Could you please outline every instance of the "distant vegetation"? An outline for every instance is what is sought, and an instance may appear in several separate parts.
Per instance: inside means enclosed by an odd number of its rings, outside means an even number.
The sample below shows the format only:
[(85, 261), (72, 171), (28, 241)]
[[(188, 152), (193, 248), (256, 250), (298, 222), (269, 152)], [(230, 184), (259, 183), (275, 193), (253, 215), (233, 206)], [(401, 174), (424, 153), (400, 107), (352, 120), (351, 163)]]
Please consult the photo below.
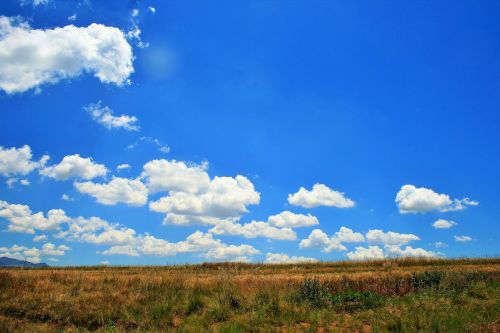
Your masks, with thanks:
[(19, 260), (7, 257), (0, 257), (0, 267), (32, 267), (30, 268), (39, 267), (46, 267), (49, 266), (45, 263), (33, 263), (26, 260)]
[(431, 259), (397, 259), (379, 261), (293, 264), (273, 265), (230, 263), (159, 267), (87, 267), (20, 269), (0, 269), (0, 332), (277, 332), (498, 332), (500, 328), (500, 259), (467, 259), (453, 260)]

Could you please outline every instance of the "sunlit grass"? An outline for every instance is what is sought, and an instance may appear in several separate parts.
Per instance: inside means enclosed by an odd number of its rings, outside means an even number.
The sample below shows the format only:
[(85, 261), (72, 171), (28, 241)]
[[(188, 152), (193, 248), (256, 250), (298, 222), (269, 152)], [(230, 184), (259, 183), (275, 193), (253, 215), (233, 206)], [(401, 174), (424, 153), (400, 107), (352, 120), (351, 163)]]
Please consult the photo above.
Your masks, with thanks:
[(397, 259), (383, 261), (272, 265), (232, 263), (172, 266), (162, 267), (89, 267), (0, 270), (0, 332), (149, 332), (153, 331), (192, 332), (395, 332), (492, 332), (500, 327), (500, 259), (460, 259), (456, 260), (414, 259)]

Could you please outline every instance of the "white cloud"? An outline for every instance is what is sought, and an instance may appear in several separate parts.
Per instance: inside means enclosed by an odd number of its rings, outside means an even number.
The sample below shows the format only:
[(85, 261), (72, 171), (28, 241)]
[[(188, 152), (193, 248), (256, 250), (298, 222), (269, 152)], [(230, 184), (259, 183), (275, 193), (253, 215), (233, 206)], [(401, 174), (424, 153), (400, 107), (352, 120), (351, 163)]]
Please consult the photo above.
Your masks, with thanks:
[(79, 192), (87, 194), (95, 198), (97, 202), (106, 205), (114, 205), (118, 203), (124, 203), (131, 206), (141, 206), (147, 203), (148, 191), (145, 185), (138, 179), (129, 179), (117, 177), (113, 177), (111, 181), (103, 184), (99, 184), (88, 181), (89, 182), (75, 182), (74, 185)]
[(476, 206), (480, 203), (473, 201), (468, 198), (458, 199), (451, 199), (449, 195), (436, 193), (432, 189), (424, 188), (425, 187), (418, 188), (413, 185), (404, 185), (397, 194), (395, 200), (401, 213), (423, 213), (431, 211), (439, 211), (443, 212), (461, 210), (465, 209), (468, 206)]
[(126, 170), (124, 169), (129, 169), (132, 167), (128, 164), (121, 164), (117, 166), (116, 169), (117, 171)]
[(75, 78), (83, 73), (93, 73), (101, 82), (114, 84), (121, 86), (128, 83), (128, 78), (133, 71), (132, 63), (133, 59), (132, 48), (128, 43), (122, 31), (116, 28), (94, 23), (86, 27), (77, 27), (70, 25), (62, 28), (46, 29), (33, 29), (26, 22), (22, 22), (17, 18), (12, 18), (0, 16), (0, 75), (0, 88), (9, 94), (23, 92), (33, 88), (37, 88), (44, 84), (53, 84), (63, 79)]
[(387, 256), (396, 257), (439, 257), (440, 255), (439, 253), (431, 251), (428, 251), (424, 249), (420, 248), (412, 248), (411, 246), (407, 246), (403, 249), (397, 246), (386, 246), (385, 248), (387, 255)]
[(156, 10), (155, 8), (150, 6), (149, 8), (148, 6), (148, 10), (153, 14), (155, 14)]
[(93, 178), (106, 175), (108, 170), (104, 165), (95, 163), (91, 158), (83, 158), (78, 154), (65, 156), (59, 164), (45, 167), (40, 170), (40, 174), (58, 180), (66, 180), (72, 178), (81, 178), (87, 180), (93, 179)]
[(283, 228), (286, 227), (290, 228), (301, 227), (305, 227), (309, 226), (318, 225), (319, 223), (318, 219), (314, 216), (310, 214), (306, 215), (300, 214), (296, 214), (289, 211), (284, 211), (276, 215), (268, 216), (268, 223), (272, 226)]
[(43, 235), (38, 235), (33, 238), (34, 243), (35, 242), (39, 242), (46, 241), (48, 239), (46, 235), (42, 234)]
[(54, 237), (58, 238), (62, 238), (68, 241), (75, 241), (101, 245), (110, 245), (135, 244), (136, 240), (136, 234), (135, 230), (123, 226), (119, 224), (110, 223), (97, 217), (92, 217), (87, 219), (82, 217), (75, 218), (71, 218), (67, 223), (67, 228), (63, 231), (58, 232)]
[(344, 251), (348, 249), (338, 240), (333, 237), (330, 238), (326, 233), (319, 229), (314, 229), (310, 234), (308, 238), (300, 241), (299, 248), (320, 248), (323, 252), (340, 251)]
[(20, 184), (24, 186), (28, 186), (30, 185), (30, 181), (26, 179), (21, 179), (20, 182)]
[(210, 185), (210, 178), (206, 170), (209, 164), (205, 163), (198, 165), (188, 165), (182, 161), (159, 159), (161, 160), (153, 160), (145, 164), (143, 168), (144, 170), (141, 176), (146, 179), (146, 183), (151, 193), (154, 193), (164, 191), (172, 191), (192, 193), (196, 193), (207, 189)]
[(318, 262), (318, 260), (314, 258), (310, 258), (301, 256), (291, 256), (291, 257), (286, 254), (280, 253), (267, 253), (266, 256), (265, 263), (277, 264), (284, 263), (284, 264), (289, 263), (295, 263), (314, 262)]
[(437, 248), (441, 248), (448, 247), (448, 245), (446, 243), (439, 241), (437, 243), (436, 241), (433, 245)]
[[(169, 222), (169, 214), (175, 214), (177, 219), (183, 219), (186, 223), (190, 221), (193, 225), (202, 218), (205, 220), (216, 219), (222, 220), (233, 219), (235, 220), (248, 211), (247, 206), (250, 205), (258, 204), (260, 200), (260, 194), (256, 192), (253, 185), (245, 176), (238, 175), (235, 177), (214, 177), (204, 189), (198, 183), (191, 186), (190, 182), (186, 182), (177, 180), (172, 183), (191, 191), (198, 190), (197, 193), (178, 191), (170, 191), (168, 196), (163, 197), (156, 201), (150, 203), (150, 210), (167, 214), (165, 222)], [(199, 179), (205, 179), (203, 176)]]
[(191, 253), (196, 252), (200, 253), (202, 257), (213, 260), (220, 261), (249, 261), (251, 256), (255, 255), (261, 252), (249, 245), (244, 244), (240, 245), (227, 245), (218, 240), (213, 238), (212, 234), (197, 231), (190, 235), (183, 241), (173, 243), (147, 235), (140, 239), (137, 249), (140, 253), (149, 255), (164, 256), (174, 256), (179, 253)]
[(438, 229), (448, 229), (456, 225), (457, 223), (453, 221), (450, 221), (442, 219), (439, 219), (432, 224), (433, 228)]
[(312, 208), (320, 206), (329, 206), (341, 208), (355, 207), (355, 202), (349, 198), (345, 197), (344, 193), (333, 190), (323, 184), (315, 184), (311, 190), (308, 190), (302, 187), (296, 193), (288, 195), (288, 201), (290, 204), (307, 208)]
[(373, 260), (386, 258), (384, 252), (380, 247), (376, 246), (369, 246), (365, 248), (360, 246), (355, 248), (355, 251), (350, 252), (346, 253), (347, 258), (351, 260)]
[(135, 256), (139, 256), (140, 254), (136, 248), (134, 246), (130, 245), (115, 245), (101, 252), (101, 254), (106, 255), (120, 255)]
[(43, 255), (57, 256), (61, 256), (65, 255), (65, 251), (71, 250), (68, 246), (62, 245), (57, 246), (51, 243), (46, 243), (42, 246), (42, 250), (41, 250)]
[(20, 4), (23, 6), (26, 5), (31, 4), (36, 7), (37, 6), (41, 5), (45, 5), (49, 3), (50, 0), (20, 0)]
[(101, 107), (101, 100), (96, 103), (92, 103), (85, 107), (82, 108), (90, 114), (93, 120), (104, 127), (108, 129), (121, 128), (130, 131), (139, 131), (140, 127), (137, 125), (138, 117), (125, 115), (123, 114), (119, 116), (114, 116), (112, 110), (107, 106)]
[(68, 17), (67, 19), (70, 21), (75, 21), (77, 19), (77, 15), (75, 12), (74, 14)]
[[(116, 223), (110, 223), (97, 217), (86, 218), (82, 217), (67, 217), (63, 210), (52, 210), (48, 212), (48, 218), (44, 218), (43, 213), (32, 214), (28, 206), (20, 205), (10, 205), (0, 200), (0, 217), (5, 217), (10, 222), (9, 231), (19, 231), (27, 233), (33, 233), (35, 229), (47, 230), (47, 220), (57, 225), (57, 229), (51, 226), (50, 230), (60, 230), (52, 237), (66, 240), (101, 245), (110, 245), (111, 247), (101, 252), (101, 254), (121, 254), (133, 256), (144, 255), (167, 256), (174, 256), (180, 253), (195, 253), (199, 256), (207, 259), (219, 261), (249, 261), (252, 256), (261, 252), (248, 244), (234, 245), (227, 245), (220, 240), (214, 239), (212, 234), (197, 231), (190, 235), (184, 241), (172, 242), (146, 234), (137, 234), (135, 230)], [(39, 261), (41, 255), (62, 255), (70, 248), (64, 245), (56, 246), (51, 243), (46, 243), (41, 249), (21, 247), (7, 248), (0, 248), (0, 254), (23, 259), (27, 257)], [(22, 223), (16, 221), (12, 221), (16, 218), (23, 219)], [(11, 225), (18, 226), (18, 230), (12, 230)], [(46, 240), (42, 237), (37, 236), (40, 241)], [(16, 215), (15, 210), (20, 211)]]
[(62, 194), (61, 199), (61, 200), (66, 201), (74, 201), (74, 199), (68, 195), (66, 194)]
[(303, 239), (299, 244), (300, 248), (320, 248), (323, 252), (340, 251), (344, 251), (348, 249), (341, 243), (352, 243), (361, 242), (365, 241), (363, 235), (352, 230), (346, 227), (341, 226), (339, 231), (335, 232), (333, 236), (329, 237), (326, 233), (319, 229), (314, 229), (311, 233), (307, 239)]
[(386, 233), (378, 229), (369, 230), (366, 235), (366, 239), (368, 242), (381, 243), (385, 245), (398, 245), (398, 246), (406, 244), (410, 242), (420, 240), (420, 238), (413, 234), (402, 234), (390, 231)]
[(137, 9), (132, 9), (131, 14), (132, 17), (135, 17), (139, 15), (139, 10)]
[(24, 246), (14, 245), (10, 247), (0, 247), (0, 257), (7, 257), (19, 260), (26, 260), (30, 262), (37, 263), (41, 262), (41, 251), (36, 248), (28, 248)]
[(223, 245), (215, 247), (204, 254), (203, 255), (205, 258), (217, 261), (247, 262), (251, 261), (251, 256), (256, 255), (261, 252), (252, 246), (244, 244), (240, 245), (227, 245), (223, 244)]
[(342, 226), (343, 227), (340, 227), (339, 231), (335, 232), (333, 238), (341, 242), (348, 243), (352, 243), (361, 242), (365, 241), (365, 239), (361, 233), (354, 232), (353, 230)]
[(55, 209), (48, 211), (46, 218), (42, 212), (40, 212), (33, 214), (29, 207), (25, 205), (14, 204), (10, 204), (4, 201), (0, 201), (0, 218), (4, 218), (9, 222), (7, 230), (13, 232), (20, 232), (33, 234), (37, 230), (58, 230), (61, 224), (66, 222), (70, 219), (65, 214), (65, 212), (59, 209)]
[(219, 221), (214, 227), (209, 230), (209, 232), (219, 235), (223, 234), (226, 235), (240, 235), (246, 238), (250, 238), (263, 237), (271, 239), (284, 240), (296, 240), (296, 234), (291, 228), (277, 228), (265, 222), (252, 221), (251, 223), (241, 224), (225, 221)]
[[(44, 166), (50, 156), (45, 155), (38, 161), (32, 160), (32, 154), (30, 146), (26, 145), (19, 148), (11, 147), (13, 148), (5, 148), (0, 145), (0, 174), (6, 177), (9, 177), (15, 175), (25, 175), (31, 172), (35, 169)], [(1, 65), (0, 67), (0, 73), (1, 71)], [(1, 82), (1, 75), (0, 80)], [(0, 36), (1, 39), (1, 33)]]
[(42, 249), (34, 248), (28, 248), (24, 246), (14, 245), (10, 247), (0, 247), (0, 257), (4, 257), (3, 256), (19, 260), (26, 260), (30, 262), (37, 263), (41, 262), (41, 256), (49, 255), (52, 256), (60, 256), (65, 255), (65, 252), (71, 249), (65, 245), (61, 245), (57, 246), (51, 243), (47, 243), (42, 246)]
[(169, 153), (171, 148), (167, 145), (161, 142), (159, 139), (145, 136), (140, 138), (135, 142), (134, 143), (127, 146), (127, 149), (132, 149), (136, 148), (141, 142), (148, 143), (155, 145), (160, 152), (165, 153)]
[(16, 178), (10, 178), (6, 180), (6, 185), (10, 188), (12, 188), (14, 184), (18, 181)]
[(455, 241), (460, 242), (467, 242), (472, 241), (472, 238), (469, 236), (464, 236), (466, 235), (460, 236), (455, 235), (454, 237)]

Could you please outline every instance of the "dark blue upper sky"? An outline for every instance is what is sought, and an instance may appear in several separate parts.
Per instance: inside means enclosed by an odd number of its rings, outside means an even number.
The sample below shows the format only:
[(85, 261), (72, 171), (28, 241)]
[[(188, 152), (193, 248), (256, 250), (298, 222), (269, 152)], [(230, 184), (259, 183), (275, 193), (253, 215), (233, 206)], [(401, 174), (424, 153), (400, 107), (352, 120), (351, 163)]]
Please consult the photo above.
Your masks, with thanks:
[[(49, 165), (59, 163), (64, 156), (79, 154), (109, 168), (108, 177), (91, 181), (106, 184), (113, 175), (132, 179), (140, 175), (146, 162), (160, 158), (199, 164), (208, 160), (210, 177), (245, 175), (260, 193), (260, 204), (248, 206), (238, 223), (264, 220), (285, 210), (318, 217), (319, 226), (296, 228), (297, 240), (270, 240), (265, 237), (245, 238), (235, 235), (212, 235), (226, 244), (249, 244), (261, 252), (251, 259), (262, 262), (268, 252), (330, 260), (345, 259), (346, 251), (321, 252), (321, 248), (299, 246), (300, 240), (307, 239), (312, 229), (321, 229), (331, 237), (341, 225), (363, 234), (372, 229), (417, 235), (420, 239), (409, 245), (450, 256), (498, 255), (500, 160), (500, 1), (370, 1), (144, 1), (126, 2), (49, 0), (45, 5), (21, 4), (19, 0), (2, 0), (0, 16), (18, 16), (34, 29), (53, 29), (71, 24), (84, 28), (95, 22), (129, 32), (136, 24), (141, 30), (141, 40), (150, 45), (142, 49), (130, 38), (134, 59), (130, 85), (120, 86), (102, 82), (89, 72), (11, 94), (0, 90), (0, 144), (4, 149), (29, 145), (36, 161), (44, 154), (50, 155)], [(0, 200), (29, 206), (34, 213), (61, 207), (68, 216), (95, 216), (171, 242), (181, 241), (197, 230), (208, 232), (210, 225), (186, 226), (162, 225), (163, 215), (144, 206), (104, 205), (74, 188), (77, 180), (57, 181), (34, 172), (22, 177), (31, 181), (30, 186), (0, 184)], [(195, 251), (168, 257), (148, 256), (102, 255), (109, 246), (51, 237), (52, 231), (35, 233), (47, 235), (50, 243), (67, 245), (72, 249), (58, 259), (60, 264), (131, 263), (197, 262), (202, 260)], [(449, 195), (451, 199), (468, 197), (480, 204), (460, 210), (437, 209), (418, 213), (400, 213), (395, 197), (402, 186), (408, 184)], [(289, 204), (286, 197), (303, 187), (309, 190), (319, 182), (357, 202), (352, 208), (322, 206), (310, 208)], [(137, 116), (141, 131), (106, 128), (93, 120), (82, 107), (101, 101), (118, 115)], [(0, 246), (42, 247), (29, 233), (0, 232)], [(430, 225), (440, 218), (457, 223), (449, 229), (436, 229)], [(155, 138), (171, 148), (169, 153), (159, 152), (156, 145), (140, 137)], [(349, 252), (360, 246), (388, 246), (370, 242), (345, 245)], [(130, 164), (132, 168), (118, 172), (114, 168), (121, 163)], [(160, 199), (165, 193), (150, 193), (149, 202)], [(453, 237), (467, 235), (473, 240), (459, 243)], [(62, 193), (72, 196), (73, 201), (61, 201)], [(8, 219), (2, 219), (0, 229), (7, 230)], [(436, 248), (435, 242), (444, 242), (449, 246)], [(76, 20), (68, 22), (68, 16), (77, 13)], [(126, 147), (140, 141), (135, 148)]]

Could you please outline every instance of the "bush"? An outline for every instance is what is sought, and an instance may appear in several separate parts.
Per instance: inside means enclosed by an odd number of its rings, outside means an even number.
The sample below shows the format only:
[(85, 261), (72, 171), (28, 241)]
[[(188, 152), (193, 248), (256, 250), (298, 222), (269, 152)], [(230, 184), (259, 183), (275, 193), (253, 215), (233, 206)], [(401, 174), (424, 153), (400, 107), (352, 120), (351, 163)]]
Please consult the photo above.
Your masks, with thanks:
[(411, 281), (412, 283), (413, 289), (417, 291), (423, 289), (440, 287), (439, 286), (443, 277), (443, 272), (436, 271), (434, 272), (426, 272), (420, 273), (413, 273)]
[(361, 310), (365, 310), (374, 308), (380, 305), (382, 301), (382, 297), (376, 293), (370, 292), (360, 292), (352, 291), (330, 296), (331, 304), (336, 310), (348, 312), (352, 312)]
[(292, 297), (295, 302), (300, 303), (307, 302), (314, 307), (320, 308), (322, 307), (326, 307), (328, 304), (329, 293), (327, 288), (323, 282), (322, 284), (317, 276), (313, 278), (306, 278), (299, 286), (297, 290)]

